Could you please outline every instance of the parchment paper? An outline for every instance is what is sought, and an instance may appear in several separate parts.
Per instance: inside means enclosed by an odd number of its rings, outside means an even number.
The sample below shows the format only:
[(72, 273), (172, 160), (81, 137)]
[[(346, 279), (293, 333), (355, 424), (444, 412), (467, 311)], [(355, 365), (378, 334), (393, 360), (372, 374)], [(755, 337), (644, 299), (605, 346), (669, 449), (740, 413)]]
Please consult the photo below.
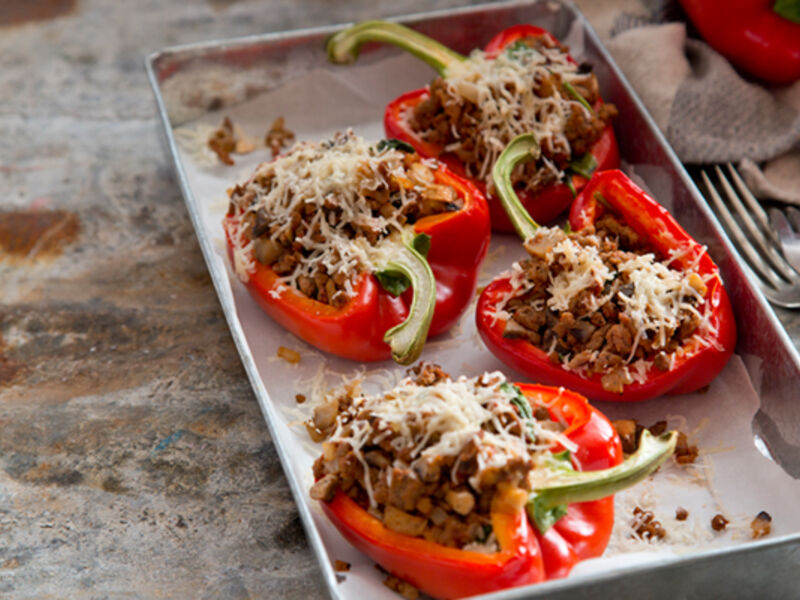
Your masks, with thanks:
[[(209, 114), (174, 131), (181, 142), (180, 157), (201, 216), (204, 233), (214, 241), (216, 253), (212, 260), (225, 264), (230, 278), (219, 286), (222, 296), (233, 296), (238, 320), (278, 418), (276, 444), (288, 449), (291, 465), (287, 476), (307, 491), (312, 481), (311, 466), (319, 451), (300, 422), (308, 416), (308, 404), (297, 405), (296, 393), (310, 394), (314, 384), (332, 385), (359, 372), (374, 386), (389, 385), (404, 374), (404, 369), (389, 361), (364, 365), (324, 355), (286, 332), (262, 312), (230, 269), (226, 256), (221, 221), (227, 206), (226, 189), (246, 179), (258, 163), (271, 157), (265, 148), (244, 156), (233, 155), (237, 165), (227, 168), (193, 143), (226, 115), (251, 136), (260, 140), (275, 117), (283, 116), (299, 140), (318, 140), (351, 126), (359, 134), (374, 141), (383, 138), (381, 117), (386, 103), (405, 91), (420, 87), (433, 76), (429, 68), (413, 59), (402, 55), (368, 66), (351, 66), (333, 74), (323, 71), (304, 73), (281, 89), (219, 113)], [(706, 393), (662, 398), (639, 404), (606, 403), (599, 406), (610, 418), (635, 418), (645, 425), (667, 418), (671, 426), (679, 426), (701, 450), (701, 458), (692, 466), (667, 465), (647, 481), (617, 496), (617, 525), (605, 557), (580, 563), (573, 574), (600, 572), (640, 562), (662, 561), (671, 556), (750, 542), (749, 522), (762, 509), (773, 515), (772, 538), (800, 531), (800, 512), (793, 509), (800, 494), (800, 482), (793, 480), (758, 449), (750, 424), (760, 403), (739, 357), (735, 356)], [(497, 360), (482, 344), (474, 326), (474, 302), (454, 330), (428, 342), (422, 359), (438, 363), (453, 374), (475, 375), (487, 370), (501, 370), (514, 380), (526, 380)], [(306, 494), (303, 501), (310, 506), (330, 560), (345, 560), (353, 567), (341, 577), (339, 593), (346, 598), (397, 598), (381, 584), (384, 577), (371, 562), (342, 539)], [(524, 254), (516, 237), (495, 235), (479, 283), (484, 285)], [(634, 506), (653, 511), (668, 533), (661, 543), (632, 539), (631, 519)], [(291, 365), (275, 355), (281, 345), (301, 352), (300, 365)], [(719, 512), (731, 521), (725, 533), (712, 532), (709, 520)], [(689, 518), (681, 524), (674, 517), (678, 505), (689, 511)], [(630, 165), (647, 183), (647, 166)]]

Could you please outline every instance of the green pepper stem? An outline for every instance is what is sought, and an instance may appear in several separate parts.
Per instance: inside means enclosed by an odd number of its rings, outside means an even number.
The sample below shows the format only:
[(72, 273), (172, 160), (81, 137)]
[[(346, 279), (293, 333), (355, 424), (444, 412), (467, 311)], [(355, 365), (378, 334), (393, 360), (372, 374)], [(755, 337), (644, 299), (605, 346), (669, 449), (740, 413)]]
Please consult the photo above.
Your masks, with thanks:
[(520, 201), (514, 190), (511, 177), (514, 168), (518, 163), (540, 158), (541, 149), (533, 133), (526, 133), (515, 138), (508, 144), (495, 163), (492, 172), (492, 176), (496, 194), (515, 229), (524, 242), (533, 237), (539, 226), (531, 217)]
[(773, 11), (780, 16), (794, 23), (800, 24), (800, 2), (797, 0), (776, 0), (773, 5)]
[(450, 65), (465, 60), (465, 57), (430, 38), (400, 24), (377, 20), (372, 20), (359, 23), (335, 34), (327, 41), (326, 50), (328, 58), (334, 64), (349, 64), (357, 60), (361, 46), (368, 42), (380, 42), (395, 45), (421, 59), (443, 76)]
[(534, 490), (526, 507), (532, 519), (535, 513), (560, 505), (601, 499), (629, 487), (647, 477), (669, 458), (674, 452), (678, 435), (676, 431), (667, 432), (659, 436), (654, 436), (644, 429), (641, 436), (638, 450), (626, 458), (624, 462), (612, 468), (594, 471), (560, 471), (547, 481), (547, 487)]
[(385, 265), (385, 269), (399, 271), (410, 280), (413, 290), (413, 297), (408, 317), (401, 323), (387, 331), (384, 336), (384, 341), (390, 345), (393, 359), (400, 364), (407, 365), (417, 360), (421, 354), (432, 321), (436, 298), (436, 285), (433, 273), (426, 259), (412, 247), (404, 244), (398, 247), (396, 253)]

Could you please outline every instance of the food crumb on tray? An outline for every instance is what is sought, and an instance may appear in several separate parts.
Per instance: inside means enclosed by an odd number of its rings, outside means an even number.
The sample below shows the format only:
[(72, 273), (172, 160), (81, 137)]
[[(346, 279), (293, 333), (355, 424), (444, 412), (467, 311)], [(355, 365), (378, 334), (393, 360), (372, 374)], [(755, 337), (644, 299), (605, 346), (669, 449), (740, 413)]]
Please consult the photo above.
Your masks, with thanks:
[(653, 511), (645, 510), (637, 506), (633, 509), (634, 521), (634, 534), (641, 539), (646, 540), (663, 539), (667, 536), (666, 531), (660, 522), (656, 520)]
[(771, 531), (771, 526), (772, 518), (770, 514), (765, 511), (761, 511), (753, 520), (750, 525), (753, 539), (757, 539), (768, 535)]
[(721, 514), (716, 514), (711, 521), (711, 526), (714, 531), (724, 531), (727, 527), (729, 520)]
[(675, 512), (675, 516), (676, 520), (681, 521), (685, 521), (688, 517), (689, 513), (686, 509), (682, 507), (678, 507)]
[(401, 595), (408, 600), (417, 600), (421, 593), (413, 586), (407, 582), (392, 575), (389, 575), (383, 582), (385, 586)]
[(301, 356), (299, 352), (283, 346), (280, 346), (277, 351), (277, 356), (285, 360), (291, 364), (297, 364), (301, 361)]
[[(227, 115), (218, 127), (212, 131), (207, 140), (207, 146), (214, 152), (221, 163), (230, 166), (236, 164), (230, 154), (244, 155), (253, 152), (260, 145), (248, 136), (243, 130), (230, 119)], [(285, 122), (283, 117), (279, 117), (272, 124), (265, 137), (265, 145), (271, 149), (273, 158), (289, 143), (294, 140), (294, 133), (285, 128)]]
[(271, 125), (266, 133), (264, 143), (270, 149), (273, 158), (277, 157), (283, 149), (287, 148), (295, 139), (294, 132), (286, 128), (284, 117), (278, 117)]
[(334, 562), (334, 568), (336, 572), (348, 572), (351, 567), (350, 563), (342, 560), (336, 559)]
[[(667, 428), (666, 420), (661, 420), (646, 428), (634, 419), (619, 419), (611, 422), (620, 437), (624, 454), (631, 454), (638, 449), (640, 436), (643, 430), (647, 429), (652, 435), (657, 436), (663, 434)], [(695, 444), (689, 444), (687, 435), (679, 430), (675, 454), (675, 460), (682, 465), (694, 463), (700, 453)]]
[(697, 446), (689, 443), (686, 434), (682, 432), (679, 432), (675, 453), (675, 460), (680, 464), (689, 464), (694, 463), (699, 453)]

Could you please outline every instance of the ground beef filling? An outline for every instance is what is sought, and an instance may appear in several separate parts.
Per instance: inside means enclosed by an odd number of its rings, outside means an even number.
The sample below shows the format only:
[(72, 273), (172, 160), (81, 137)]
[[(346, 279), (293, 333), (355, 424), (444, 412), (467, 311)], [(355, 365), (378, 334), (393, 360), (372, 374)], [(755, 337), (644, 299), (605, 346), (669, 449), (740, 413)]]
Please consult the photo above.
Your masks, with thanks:
[[(681, 310), (678, 326), (670, 331), (666, 344), (656, 347), (656, 339), (652, 332), (646, 330), (637, 338), (636, 326), (625, 313), (621, 294), (631, 296), (634, 284), (621, 272), (601, 289), (585, 289), (572, 299), (567, 310), (553, 310), (546, 304), (551, 295), (547, 287), (564, 269), (560, 263), (550, 264), (535, 253), (520, 263), (525, 283), (524, 292), (509, 299), (503, 308), (510, 316), (506, 323), (503, 336), (524, 339), (548, 353), (551, 361), (589, 377), (597, 373), (602, 374), (601, 382), (605, 390), (620, 394), (634, 380), (629, 366), (638, 361), (652, 362), (662, 372), (671, 368), (674, 353), (698, 330), (701, 320), (696, 313), (686, 309)], [(596, 222), (594, 230), (590, 229), (568, 235), (580, 245), (598, 247), (600, 258), (611, 269), (634, 256), (654, 252), (658, 260), (662, 260), (634, 230), (607, 213)], [(702, 297), (707, 287), (698, 275), (692, 273), (688, 282)], [(590, 296), (607, 298), (606, 302), (593, 309), (587, 300)], [(698, 305), (697, 297), (682, 298), (694, 307)]]
[[(295, 240), (308, 234), (313, 218), (320, 209), (318, 205), (310, 203), (301, 204), (292, 214), (290, 226), (280, 231), (281, 225), (271, 220), (265, 209), (249, 210), (257, 198), (256, 189), (269, 190), (272, 184), (269, 178), (258, 175), (245, 185), (237, 185), (230, 192), (229, 215), (245, 210), (244, 225), (247, 239), (253, 241), (254, 256), (259, 263), (271, 267), (279, 276), (291, 276), (312, 252)], [(433, 170), (423, 162), (417, 154), (406, 153), (403, 160), (407, 179), (401, 179), (383, 171), (383, 183), (373, 190), (364, 191), (364, 196), (370, 211), (369, 217), (396, 217), (399, 225), (412, 224), (426, 216), (459, 210), (464, 204), (453, 188), (435, 182)], [(309, 298), (337, 307), (343, 306), (349, 299), (346, 289), (346, 281), (352, 286), (366, 267), (362, 264), (349, 271), (329, 272), (325, 265), (320, 264), (297, 278), (296, 288)], [(343, 229), (348, 238), (355, 240), (363, 238), (372, 246), (393, 232), (387, 228), (378, 229), (367, 224), (346, 224)], [(332, 225), (339, 225), (342, 219), (342, 210), (334, 201), (326, 202), (321, 208), (326, 222)], [(311, 234), (312, 241), (322, 243), (326, 241), (317, 224)], [(401, 186), (405, 193), (405, 202), (401, 201)]]
[[(474, 439), (453, 454), (413, 461), (412, 448), (406, 446), (398, 450), (394, 434), (380, 425), (371, 413), (352, 414), (353, 397), (347, 393), (318, 408), (307, 425), (312, 437), (318, 440), (329, 438), (339, 422), (346, 424), (366, 420), (373, 426), (359, 452), (367, 462), (368, 473), (349, 443), (338, 441), (323, 443), (323, 454), (314, 463), (315, 484), (311, 490), (311, 498), (328, 502), (340, 489), (381, 521), (389, 529), (451, 547), (489, 551), (497, 551), (491, 524), (490, 511), (495, 494), (502, 493), (505, 502), (512, 497), (520, 509), (527, 500), (529, 487), (528, 476), (535, 466), (531, 455), (517, 457), (498, 468), (489, 467), (479, 471), (478, 442)], [(451, 379), (435, 365), (424, 365), (410, 372), (416, 386), (432, 386)], [(542, 427), (554, 431), (562, 431), (561, 425), (551, 420), (549, 411), (543, 406), (532, 406), (534, 417)], [(511, 430), (524, 437), (525, 423), (516, 411), (500, 416), (504, 428), (513, 422)], [(368, 476), (375, 504), (370, 502), (364, 483)], [(486, 379), (477, 384), (489, 386), (497, 383)], [(434, 437), (426, 442), (431, 446), (439, 441)]]
[[(580, 77), (572, 82), (572, 86), (594, 109), (592, 115), (578, 105), (572, 105), (565, 124), (564, 133), (569, 143), (569, 148), (551, 145), (547, 139), (542, 144), (542, 158), (527, 163), (513, 171), (512, 182), (516, 187), (533, 193), (562, 180), (559, 171), (566, 169), (570, 161), (587, 153), (602, 134), (605, 128), (619, 112), (613, 104), (598, 103), (600, 99), (597, 78), (591, 71), (591, 67), (582, 65), (579, 69)], [(429, 96), (417, 105), (408, 116), (410, 127), (427, 142), (452, 149), (452, 154), (465, 165), (467, 174), (474, 177), (480, 173), (489, 150), (480, 139), (478, 134), (482, 111), (479, 105), (462, 96), (456, 97), (449, 90), (445, 79), (438, 77), (431, 83)], [(564, 86), (561, 74), (550, 70), (535, 80), (534, 93), (538, 98), (559, 97), (568, 100), (573, 99)], [(545, 47), (550, 49), (558, 48), (550, 39), (539, 37), (522, 39), (518, 42), (539, 50)], [(499, 141), (504, 147), (512, 140), (510, 136)], [(545, 166), (544, 159), (549, 160), (558, 170)], [(560, 51), (566, 56), (566, 49)]]

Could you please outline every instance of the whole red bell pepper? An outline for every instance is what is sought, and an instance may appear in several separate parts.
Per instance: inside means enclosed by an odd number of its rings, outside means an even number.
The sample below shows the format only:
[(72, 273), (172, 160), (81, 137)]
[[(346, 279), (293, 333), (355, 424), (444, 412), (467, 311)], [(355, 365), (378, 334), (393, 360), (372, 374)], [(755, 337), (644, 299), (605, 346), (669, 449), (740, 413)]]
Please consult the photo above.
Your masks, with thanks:
[[(651, 473), (673, 453), (677, 434), (672, 431), (657, 438), (645, 434), (640, 441), (639, 450), (623, 462), (620, 439), (608, 419), (578, 394), (565, 389), (529, 384), (517, 384), (516, 390), (526, 399), (546, 406), (554, 419), (563, 421), (567, 427), (563, 434), (578, 446), (570, 459), (575, 470), (560, 472), (548, 481), (547, 487), (534, 490), (525, 510), (512, 513), (504, 512), (502, 502), (492, 503), (492, 526), (499, 545), (499, 552), (488, 554), (452, 548), (390, 530), (340, 490), (330, 502), (321, 502), (323, 511), (346, 539), (389, 572), (433, 597), (446, 599), (470, 596), (566, 576), (578, 561), (602, 555), (608, 543), (614, 523), (613, 494), (639, 481)], [(553, 526), (541, 525), (537, 515), (539, 508), (550, 509), (557, 506), (562, 508)], [(554, 454), (564, 449), (552, 448)]]
[[(445, 79), (448, 66), (467, 58), (414, 31), (397, 24), (378, 21), (367, 21), (340, 32), (329, 40), (327, 48), (329, 60), (338, 63), (352, 62), (357, 56), (361, 45), (371, 40), (394, 44), (410, 52), (433, 67)], [(570, 204), (578, 191), (586, 184), (589, 171), (613, 168), (619, 165), (619, 152), (613, 129), (609, 124), (589, 151), (591, 158), (585, 161), (592, 167), (581, 169), (585, 175), (574, 172), (567, 172), (565, 181), (547, 187), (534, 193), (525, 190), (520, 193), (521, 203), (536, 221), (549, 222), (565, 210)], [(452, 171), (466, 177), (465, 165), (454, 154), (445, 152), (443, 147), (426, 141), (410, 125), (408, 116), (417, 106), (429, 97), (428, 87), (405, 93), (389, 104), (384, 115), (384, 127), (388, 137), (402, 140), (412, 145), (422, 156), (436, 158), (448, 165)], [(494, 58), (506, 48), (523, 38), (545, 37), (558, 45), (557, 41), (547, 30), (531, 25), (516, 25), (500, 32), (484, 47), (489, 58)], [(493, 231), (510, 232), (513, 228), (501, 204), (487, 192), (485, 182), (472, 177), (473, 182), (488, 199)]]
[[(434, 336), (451, 328), (474, 297), (478, 269), (486, 253), (490, 237), (490, 226), (486, 201), (474, 185), (439, 165), (434, 174), (435, 182), (452, 187), (464, 204), (459, 210), (425, 217), (414, 223), (413, 232), (431, 237), (427, 257), (422, 257), (411, 248), (398, 249), (417, 256), (408, 259), (398, 256), (398, 263), (386, 265), (391, 269), (403, 272), (411, 281), (412, 287), (397, 297), (382, 287), (373, 273), (366, 272), (358, 279), (354, 296), (343, 306), (337, 307), (314, 300), (281, 282), (272, 268), (253, 260), (254, 266), (245, 284), (251, 295), (265, 312), (289, 331), (313, 346), (341, 357), (364, 362), (382, 360), (392, 357), (403, 365), (417, 360), (428, 335)], [(223, 221), (230, 258), (233, 262), (234, 242), (240, 228), (243, 211), (227, 214)], [(417, 264), (417, 272), (407, 270), (408, 263)]]
[(681, 4), (692, 22), (706, 41), (741, 70), (765, 82), (776, 84), (788, 84), (800, 78), (800, 3), (794, 0), (681, 0)]
[[(619, 171), (614, 170), (596, 174), (575, 201), (570, 212), (569, 224), (573, 231), (579, 231), (591, 224), (606, 210), (611, 210), (664, 257), (673, 257), (670, 265), (681, 270), (693, 270), (704, 279), (707, 287), (703, 305), (709, 320), (709, 326), (698, 332), (700, 340), (693, 336), (683, 344), (683, 353), (676, 353), (671, 367), (664, 372), (651, 365), (643, 381), (627, 384), (621, 394), (605, 390), (601, 383), (602, 373), (597, 373), (587, 378), (551, 362), (547, 353), (526, 340), (503, 337), (505, 319), (495, 318), (494, 309), (506, 299), (511, 286), (509, 277), (502, 277), (493, 281), (481, 294), (476, 312), (477, 328), (487, 347), (500, 359), (526, 375), (546, 383), (564, 385), (594, 400), (621, 401), (640, 401), (666, 394), (688, 393), (700, 389), (710, 383), (723, 368), (732, 354), (736, 341), (736, 326), (731, 304), (722, 283), (718, 269), (702, 245), (698, 244), (663, 207)], [(509, 169), (539, 147), (531, 134), (515, 138), (497, 162), (495, 180), (505, 204), (522, 240), (532, 237), (537, 227), (516, 204), (512, 188), (507, 181)]]

